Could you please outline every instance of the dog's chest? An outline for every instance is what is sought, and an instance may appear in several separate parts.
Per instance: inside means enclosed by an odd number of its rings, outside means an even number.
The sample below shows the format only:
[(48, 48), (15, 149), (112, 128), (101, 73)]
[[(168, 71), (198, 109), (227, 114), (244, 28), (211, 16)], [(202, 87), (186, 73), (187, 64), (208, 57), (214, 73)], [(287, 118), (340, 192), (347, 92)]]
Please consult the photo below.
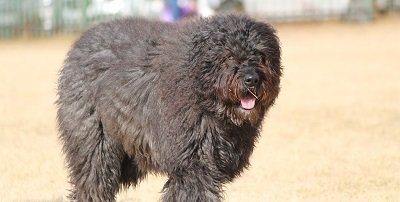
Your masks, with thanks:
[(255, 131), (248, 131), (244, 132), (240, 130), (230, 132), (229, 136), (225, 136), (221, 135), (213, 136), (213, 154), (214, 160), (219, 171), (228, 176), (232, 178), (239, 174), (244, 168), (248, 166), (249, 162), (249, 157), (253, 151), (254, 145), (255, 140), (257, 135)]

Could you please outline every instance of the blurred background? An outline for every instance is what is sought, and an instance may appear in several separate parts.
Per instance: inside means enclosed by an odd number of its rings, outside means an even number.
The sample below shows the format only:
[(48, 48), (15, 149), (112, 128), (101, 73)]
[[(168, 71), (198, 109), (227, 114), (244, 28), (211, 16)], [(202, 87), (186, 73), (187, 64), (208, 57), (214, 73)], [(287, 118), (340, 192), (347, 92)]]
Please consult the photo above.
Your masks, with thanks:
[[(400, 202), (400, 0), (147, 0), (0, 0), (0, 201), (66, 201), (69, 187), (67, 172), (57, 133), (55, 104), (58, 74), (69, 49), (81, 32), (102, 21), (125, 16), (136, 16), (168, 22), (174, 22), (186, 17), (202, 16), (206, 17), (225, 12), (241, 13), (272, 24), (276, 29), (281, 42), (283, 67), (284, 71), (281, 94), (265, 120), (259, 141), (251, 158), (251, 167), (232, 183), (225, 186), (225, 201), (376, 201)], [(118, 201), (157, 201), (167, 177), (150, 175), (135, 189), (122, 190), (117, 197)]]
[(196, 0), (77, 0), (0, 0), (0, 37), (5, 38), (24, 36), (47, 36), (52, 34), (78, 32), (86, 29), (90, 26), (98, 22), (113, 18), (125, 16), (137, 16), (168, 21), (175, 21), (183, 17), (194, 16), (198, 15), (207, 17), (218, 12), (237, 12), (244, 13), (259, 18), (267, 19), (271, 22), (308, 21), (315, 21), (333, 19), (363, 21), (371, 21), (374, 19), (376, 12), (384, 13), (400, 9), (400, 0)]

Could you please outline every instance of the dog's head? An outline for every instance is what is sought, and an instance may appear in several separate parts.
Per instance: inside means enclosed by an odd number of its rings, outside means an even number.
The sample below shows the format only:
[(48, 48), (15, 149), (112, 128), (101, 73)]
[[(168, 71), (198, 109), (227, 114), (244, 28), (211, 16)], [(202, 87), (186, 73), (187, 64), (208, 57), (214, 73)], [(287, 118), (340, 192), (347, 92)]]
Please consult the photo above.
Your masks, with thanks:
[(191, 58), (191, 65), (195, 67), (197, 84), (196, 85), (197, 91), (205, 100), (206, 109), (215, 112), (220, 116), (230, 118), (234, 124), (239, 125), (246, 123), (253, 125), (259, 125), (265, 113), (273, 103), (279, 92), (280, 86), (281, 67), (280, 56), (280, 48), (278, 39), (273, 28), (267, 24), (255, 21), (246, 17), (231, 15), (209, 18), (204, 20), (193, 40), (193, 48)]

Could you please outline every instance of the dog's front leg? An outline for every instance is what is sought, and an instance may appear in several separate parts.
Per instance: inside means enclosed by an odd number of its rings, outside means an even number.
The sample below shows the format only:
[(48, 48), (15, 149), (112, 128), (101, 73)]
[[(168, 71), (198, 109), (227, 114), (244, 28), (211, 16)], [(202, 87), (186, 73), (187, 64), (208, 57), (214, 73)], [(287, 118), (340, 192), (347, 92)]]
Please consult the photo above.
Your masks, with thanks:
[(171, 174), (167, 182), (164, 186), (163, 191), (165, 192), (163, 196), (163, 202), (217, 202), (221, 201), (221, 183), (214, 179), (209, 175), (206, 174), (204, 170), (198, 169), (190, 171), (186, 170), (182, 172), (178, 172)]

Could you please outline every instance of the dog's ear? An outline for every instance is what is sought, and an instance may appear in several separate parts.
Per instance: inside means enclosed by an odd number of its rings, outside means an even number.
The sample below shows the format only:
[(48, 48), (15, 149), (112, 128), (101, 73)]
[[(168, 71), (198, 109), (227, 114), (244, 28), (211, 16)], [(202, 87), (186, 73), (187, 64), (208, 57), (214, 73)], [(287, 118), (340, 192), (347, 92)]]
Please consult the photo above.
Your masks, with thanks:
[(223, 39), (223, 34), (211, 29), (207, 29), (207, 27), (203, 27), (203, 29), (194, 34), (194, 36), (192, 39), (192, 49), (189, 55), (189, 63), (191, 68), (194, 72), (196, 85), (194, 85), (196, 89), (194, 89), (197, 94), (202, 97), (206, 98), (210, 100), (217, 99), (216, 92), (215, 84), (217, 83), (222, 71), (221, 64), (224, 58), (220, 57), (223, 55), (224, 48), (221, 44), (218, 38)]
[(259, 52), (261, 52), (268, 66), (276, 73), (280, 76), (282, 68), (281, 67), (281, 51), (279, 38), (276, 34), (276, 30), (269, 24), (261, 22), (255, 22), (251, 28), (251, 33), (248, 40), (255, 42), (255, 49)]
[(189, 53), (189, 62), (191, 67), (196, 71), (201, 71), (202, 74), (212, 73), (214, 76), (216, 72), (208, 72), (211, 71), (218, 71), (219, 69), (217, 66), (221, 64), (224, 59), (221, 55), (222, 55), (225, 50), (224, 41), (226, 40), (224, 34), (217, 29), (206, 26), (204, 26), (195, 33), (192, 38), (192, 47)]

